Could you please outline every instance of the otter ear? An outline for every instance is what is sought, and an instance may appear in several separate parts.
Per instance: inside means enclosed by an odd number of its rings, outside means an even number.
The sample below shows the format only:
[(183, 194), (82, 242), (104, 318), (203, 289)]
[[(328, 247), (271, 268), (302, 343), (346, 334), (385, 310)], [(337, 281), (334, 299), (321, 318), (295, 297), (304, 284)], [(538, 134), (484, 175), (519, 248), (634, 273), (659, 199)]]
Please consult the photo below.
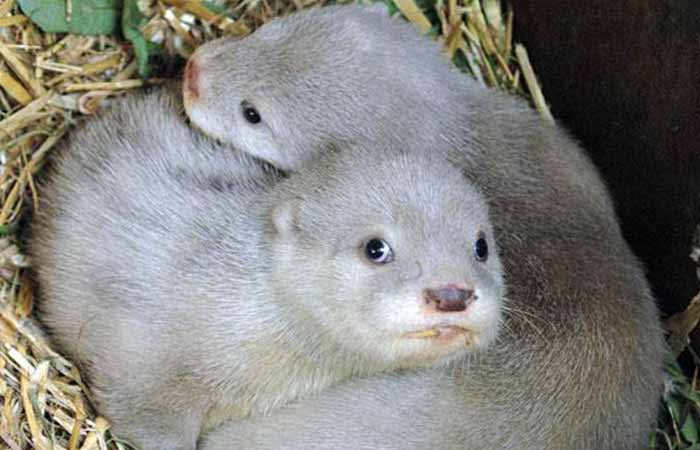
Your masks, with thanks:
[(276, 206), (272, 212), (272, 221), (274, 229), (278, 235), (287, 237), (292, 236), (298, 232), (299, 228), (299, 213), (302, 201), (299, 199), (291, 199), (293, 200), (288, 200)]

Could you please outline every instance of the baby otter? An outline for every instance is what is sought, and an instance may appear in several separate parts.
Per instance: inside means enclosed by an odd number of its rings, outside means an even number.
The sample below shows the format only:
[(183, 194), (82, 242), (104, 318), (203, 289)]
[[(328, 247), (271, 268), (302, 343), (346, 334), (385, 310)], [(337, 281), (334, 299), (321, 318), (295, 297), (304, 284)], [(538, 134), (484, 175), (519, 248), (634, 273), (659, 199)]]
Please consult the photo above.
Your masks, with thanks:
[(100, 411), (112, 421), (117, 435), (150, 450), (194, 449), (200, 432), (226, 419), (262, 413), (346, 379), (379, 372), (442, 365), (487, 348), (498, 334), (504, 290), (501, 265), (486, 202), (476, 188), (463, 181), (462, 173), (441, 159), (424, 154), (354, 147), (349, 151), (329, 151), (289, 179), (283, 179), (251, 157), (204, 138), (186, 126), (172, 92), (166, 90), (125, 100), (75, 133), (57, 155), (43, 189), (44, 204), (32, 222), (28, 243), (39, 288), (38, 316), (62, 350), (83, 367)]
[[(302, 12), (271, 22), (243, 40), (223, 39), (201, 46), (188, 63), (184, 89), (186, 108), (192, 122), (207, 133), (266, 160), (281, 169), (293, 170), (318, 157), (330, 143), (361, 142), (380, 152), (387, 148), (403, 148), (408, 152), (429, 152), (453, 162), (485, 195), (499, 242), (511, 307), (497, 345), (477, 358), (467, 359), (456, 371), (434, 370), (431, 375), (395, 376), (358, 382), (367, 388), (333, 390), (251, 425), (234, 424), (220, 432), (226, 445), (254, 448), (411, 448), (410, 441), (437, 448), (538, 449), (638, 449), (645, 445), (654, 425), (663, 379), (661, 365), (665, 349), (656, 309), (641, 267), (621, 235), (607, 189), (583, 151), (561, 129), (542, 120), (521, 101), (501, 92), (483, 89), (441, 57), (438, 45), (401, 21), (358, 6), (336, 6)], [(440, 401), (431, 406), (410, 392), (425, 392), (424, 384), (437, 377), (441, 384), (430, 388)], [(399, 413), (413, 404), (429, 415), (417, 414), (409, 427)], [(400, 402), (380, 401), (387, 392), (401, 394)], [(368, 165), (381, 154), (367, 156)]]

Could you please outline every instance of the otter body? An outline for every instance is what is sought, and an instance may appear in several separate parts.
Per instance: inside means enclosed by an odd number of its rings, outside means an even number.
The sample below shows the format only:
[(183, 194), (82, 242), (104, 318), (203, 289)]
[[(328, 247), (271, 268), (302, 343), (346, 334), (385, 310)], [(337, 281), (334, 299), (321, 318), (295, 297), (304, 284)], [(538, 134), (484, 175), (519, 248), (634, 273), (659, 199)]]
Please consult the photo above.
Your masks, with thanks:
[[(625, 237), (634, 252), (642, 260), (662, 313), (670, 315), (683, 311), (698, 290), (696, 267), (688, 254), (696, 227), (700, 222), (700, 170), (700, 86), (695, 69), (700, 63), (700, 3), (669, 0), (637, 0), (610, 4), (602, 0), (581, 3), (575, 0), (523, 0), (517, 4), (514, 35), (527, 46), (532, 65), (545, 69), (538, 73), (548, 102), (553, 112), (581, 141), (609, 186)], [(695, 351), (700, 351), (700, 332), (696, 331), (691, 336)], [(551, 21), (556, 7), (557, 19)]]
[(118, 436), (150, 450), (194, 449), (200, 432), (226, 419), (262, 413), (346, 379), (397, 369), (439, 366), (484, 349), (497, 337), (504, 291), (500, 262), (485, 201), (477, 190), (462, 181), (461, 173), (444, 161), (424, 155), (395, 153), (366, 166), (366, 160), (377, 151), (358, 147), (346, 152), (330, 152), (286, 181), (252, 157), (216, 143), (188, 128), (172, 91), (164, 90), (124, 100), (77, 132), (59, 152), (43, 188), (44, 205), (32, 222), (28, 243), (39, 288), (38, 315), (57, 345), (83, 368), (101, 413), (111, 420)]
[[(206, 132), (287, 170), (295, 170), (317, 157), (329, 143), (349, 141), (384, 143), (373, 148), (402, 148), (408, 152), (431, 152), (448, 160), (486, 194), (502, 255), (510, 301), (500, 339), (490, 350), (445, 370), (369, 379), (335, 389), (266, 418), (221, 428), (203, 449), (243, 448), (337, 448), (408, 449), (425, 447), (475, 449), (637, 449), (645, 446), (654, 426), (663, 378), (661, 368), (665, 348), (656, 309), (641, 266), (623, 239), (606, 188), (582, 150), (561, 129), (542, 120), (521, 101), (500, 92), (482, 88), (442, 59), (438, 46), (403, 22), (357, 6), (306, 11), (269, 23), (244, 40), (217, 40), (200, 48), (187, 65), (185, 104), (193, 123)], [(391, 402), (385, 395), (394, 392), (399, 398)], [(405, 410), (415, 415), (406, 423)]]

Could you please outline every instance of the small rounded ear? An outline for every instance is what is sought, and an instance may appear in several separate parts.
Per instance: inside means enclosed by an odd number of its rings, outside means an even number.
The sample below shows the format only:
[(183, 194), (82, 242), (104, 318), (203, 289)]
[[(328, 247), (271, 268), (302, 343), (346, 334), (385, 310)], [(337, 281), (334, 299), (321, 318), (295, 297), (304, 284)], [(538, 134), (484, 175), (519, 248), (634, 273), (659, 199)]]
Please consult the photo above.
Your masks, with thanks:
[(276, 206), (272, 212), (272, 221), (274, 229), (280, 236), (290, 237), (299, 231), (299, 212), (301, 205), (301, 199), (291, 199), (293, 200), (288, 200)]

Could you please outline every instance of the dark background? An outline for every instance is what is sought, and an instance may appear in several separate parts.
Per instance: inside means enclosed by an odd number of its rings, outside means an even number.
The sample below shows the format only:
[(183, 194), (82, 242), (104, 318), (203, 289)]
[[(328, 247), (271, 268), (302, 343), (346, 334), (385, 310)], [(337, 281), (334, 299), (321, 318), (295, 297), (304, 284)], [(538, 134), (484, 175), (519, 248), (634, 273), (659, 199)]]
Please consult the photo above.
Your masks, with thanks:
[[(681, 311), (700, 288), (693, 263), (689, 258), (693, 232), (700, 221), (700, 0), (515, 0), (512, 5), (515, 13), (515, 40), (525, 44), (553, 114), (583, 144), (604, 176), (612, 193), (625, 236), (635, 252), (644, 262), (661, 310), (666, 314)], [(700, 348), (700, 333), (695, 332), (693, 348)]]

